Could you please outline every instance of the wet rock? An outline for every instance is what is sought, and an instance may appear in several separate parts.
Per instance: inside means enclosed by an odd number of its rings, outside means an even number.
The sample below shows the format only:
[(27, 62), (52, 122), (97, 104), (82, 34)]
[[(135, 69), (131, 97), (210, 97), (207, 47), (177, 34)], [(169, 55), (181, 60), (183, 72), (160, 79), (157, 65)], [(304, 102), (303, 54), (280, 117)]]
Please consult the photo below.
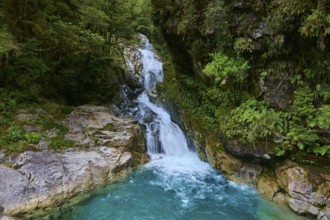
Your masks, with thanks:
[(137, 79), (139, 79), (141, 73), (143, 68), (143, 64), (141, 60), (142, 55), (138, 48), (139, 47), (129, 47), (124, 49), (124, 55), (126, 62), (126, 64), (129, 70), (131, 75), (133, 76)]
[(118, 106), (114, 104), (113, 104), (109, 106), (110, 113), (117, 117), (121, 116), (122, 114), (122, 113)]
[(272, 200), (274, 202), (279, 205), (283, 206), (283, 207), (287, 206), (287, 199), (286, 195), (282, 192), (277, 192), (274, 196)]
[(280, 77), (276, 77), (273, 75), (266, 77), (266, 79), (261, 79), (260, 84), (261, 89), (264, 95), (264, 99), (268, 106), (279, 109), (284, 110), (286, 109), (292, 104), (294, 96), (293, 88), (290, 81), (288, 74), (284, 73)]
[(330, 173), (318, 168), (310, 166), (305, 166), (299, 165), (290, 161), (288, 161), (283, 165), (276, 169), (276, 174), (278, 186), (288, 194), (288, 205), (295, 211), (300, 214), (310, 214), (315, 216), (322, 212), (322, 216), (330, 217), (329, 213), (326, 211), (330, 207), (327, 201), (330, 195)]
[(240, 144), (238, 140), (235, 140), (231, 141), (225, 146), (228, 151), (237, 156), (244, 157), (252, 157), (256, 158), (267, 159), (267, 160), (271, 159), (271, 156), (275, 154), (274, 148), (270, 147), (265, 144), (261, 144), (257, 143), (255, 145), (249, 144)]
[[(36, 211), (50, 208), (61, 204), (79, 193), (89, 190), (97, 185), (108, 183), (125, 174), (133, 167), (147, 160), (144, 154), (145, 150), (145, 143), (142, 129), (133, 118), (125, 117), (118, 117), (111, 113), (109, 108), (102, 106), (85, 105), (76, 108), (64, 119), (63, 124), (68, 128), (68, 132), (65, 136), (65, 138), (74, 142), (80, 148), (73, 148), (60, 152), (56, 152), (51, 150), (47, 150), (49, 143), (48, 139), (57, 136), (60, 131), (56, 129), (49, 130), (45, 132), (45, 138), (41, 139), (36, 147), (40, 149), (40, 152), (25, 152), (18, 155), (13, 155), (6, 158), (6, 165), (0, 165), (0, 206), (4, 207), (4, 215), (12, 216), (24, 214), (28, 215)], [(27, 114), (25, 111), (20, 114)], [(23, 116), (22, 118), (32, 118)]]
[(274, 176), (268, 175), (262, 175), (258, 180), (257, 184), (257, 188), (260, 193), (268, 199), (272, 201), (277, 194), (279, 190), (279, 187), (277, 186), (276, 179)]
[(258, 178), (262, 171), (262, 167), (256, 164), (252, 164), (246, 163), (248, 164), (244, 164), (235, 174), (230, 177), (230, 180), (233, 180), (234, 182), (241, 183), (251, 184), (255, 185)]
[(319, 208), (314, 206), (307, 202), (292, 198), (290, 198), (289, 200), (288, 198), (288, 203), (291, 209), (293, 209), (296, 213), (301, 214), (307, 214), (307, 213), (311, 214), (315, 216), (318, 215), (319, 211), (320, 211)]
[(222, 174), (228, 178), (229, 178), (239, 171), (242, 166), (242, 162), (231, 155), (225, 152), (217, 152), (215, 155), (211, 156), (211, 155), (208, 148), (207, 151), (207, 157), (210, 162), (211, 162), (212, 166), (218, 168), (222, 173)]

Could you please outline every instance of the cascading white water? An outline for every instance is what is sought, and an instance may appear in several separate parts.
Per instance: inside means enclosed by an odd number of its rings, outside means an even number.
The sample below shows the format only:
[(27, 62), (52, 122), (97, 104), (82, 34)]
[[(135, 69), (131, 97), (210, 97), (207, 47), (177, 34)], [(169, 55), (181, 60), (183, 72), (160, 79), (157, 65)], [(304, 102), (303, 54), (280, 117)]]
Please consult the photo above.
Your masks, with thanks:
[[(162, 153), (168, 156), (175, 156), (192, 155), (188, 148), (187, 141), (184, 134), (177, 124), (172, 121), (170, 116), (163, 108), (158, 106), (151, 102), (147, 94), (149, 90), (153, 89), (157, 83), (163, 81), (163, 70), (162, 63), (157, 58), (153, 51), (153, 46), (146, 40), (144, 47), (139, 50), (142, 55), (143, 71), (141, 75), (141, 81), (143, 83), (145, 90), (137, 99), (139, 109), (137, 117), (140, 123), (144, 124), (147, 128), (146, 135), (148, 149), (148, 153), (151, 155)], [(149, 118), (145, 117), (148, 114)]]
[(152, 45), (147, 41), (140, 51), (142, 55), (143, 69), (141, 80), (144, 85), (145, 90), (136, 100), (138, 109), (131, 107), (130, 113), (134, 115), (138, 121), (146, 126), (146, 136), (148, 148), (148, 152), (153, 160), (148, 163), (129, 176), (127, 180), (104, 189), (103, 193), (98, 193), (87, 202), (77, 207), (73, 211), (62, 216), (62, 220), (123, 219), (129, 219), (142, 220), (146, 219), (201, 220), (217, 219), (226, 220), (276, 220), (280, 219), (293, 220), (304, 219), (291, 214), (291, 213), (261, 199), (253, 188), (243, 185), (232, 183), (223, 178), (221, 174), (213, 169), (209, 164), (202, 161), (198, 158), (197, 154), (189, 151), (185, 136), (177, 124), (173, 123), (170, 116), (163, 108), (152, 103), (148, 96), (148, 91), (163, 79), (162, 65), (152, 51)]

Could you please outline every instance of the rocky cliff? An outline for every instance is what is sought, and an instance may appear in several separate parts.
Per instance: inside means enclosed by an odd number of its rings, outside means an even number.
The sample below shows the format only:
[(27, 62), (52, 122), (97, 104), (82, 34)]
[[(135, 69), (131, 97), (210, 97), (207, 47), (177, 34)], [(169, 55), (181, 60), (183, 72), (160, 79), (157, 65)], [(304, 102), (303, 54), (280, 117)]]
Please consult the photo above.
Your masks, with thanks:
[(152, 3), (155, 11), (154, 21), (161, 28), (163, 39), (159, 40), (159, 47), (165, 55), (165, 78), (163, 87), (159, 88), (165, 98), (179, 110), (185, 126), (202, 158), (208, 161), (228, 178), (232, 180), (256, 185), (260, 192), (269, 199), (281, 204), (287, 205), (298, 214), (314, 216), (319, 219), (329, 219), (330, 131), (330, 100), (328, 96), (330, 82), (329, 73), (329, 55), (330, 35), (326, 33), (329, 26), (329, 2), (321, 0), (313, 1), (259, 1), (237, 0), (233, 1), (219, 0), (189, 0), (161, 1), (154, 0)]
[[(41, 210), (48, 210), (65, 202), (69, 199), (78, 194), (90, 190), (96, 186), (105, 184), (116, 180), (129, 172), (133, 168), (147, 160), (147, 158), (144, 154), (145, 150), (145, 146), (143, 134), (143, 129), (138, 125), (136, 121), (127, 117), (118, 117), (113, 114), (108, 107), (100, 106), (86, 105), (75, 108), (62, 122), (68, 129), (64, 138), (70, 141), (74, 147), (63, 150), (56, 150), (47, 149), (48, 145), (47, 140), (41, 140), (37, 145), (42, 145), (44, 149), (37, 151), (27, 151), (20, 154), (8, 155), (2, 154), (0, 168), (0, 204), (3, 214), (17, 217), (28, 216)], [(38, 113), (31, 113), (25, 110), (24, 117), (20, 116), (22, 118), (34, 118), (38, 117)]]

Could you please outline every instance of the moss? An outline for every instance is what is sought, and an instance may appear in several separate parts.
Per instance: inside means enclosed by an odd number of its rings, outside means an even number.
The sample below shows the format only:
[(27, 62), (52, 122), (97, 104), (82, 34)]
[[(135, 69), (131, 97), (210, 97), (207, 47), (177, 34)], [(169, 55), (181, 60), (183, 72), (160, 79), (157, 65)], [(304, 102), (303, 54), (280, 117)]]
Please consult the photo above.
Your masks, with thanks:
[(106, 124), (103, 128), (103, 130), (116, 131), (119, 129), (112, 123), (110, 123)]
[(300, 164), (309, 165), (314, 165), (325, 170), (329, 172), (330, 170), (330, 160), (326, 158), (320, 157), (312, 154), (308, 154), (301, 152), (295, 152), (294, 154), (290, 155), (290, 159)]
[(65, 150), (69, 148), (73, 148), (78, 146), (72, 141), (66, 140), (65, 140), (63, 135), (59, 135), (50, 139), (50, 143), (48, 147), (50, 149), (52, 149), (56, 151)]

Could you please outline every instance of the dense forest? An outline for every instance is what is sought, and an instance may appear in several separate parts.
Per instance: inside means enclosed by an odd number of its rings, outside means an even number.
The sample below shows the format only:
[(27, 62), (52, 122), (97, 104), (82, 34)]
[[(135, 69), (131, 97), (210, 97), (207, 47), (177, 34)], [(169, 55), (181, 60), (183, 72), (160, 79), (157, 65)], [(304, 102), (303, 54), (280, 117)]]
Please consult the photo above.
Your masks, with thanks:
[(0, 54), (1, 60), (0, 85), (2, 89), (1, 93), (8, 96), (7, 92), (16, 92), (18, 97), (24, 100), (37, 101), (42, 97), (46, 97), (66, 103), (73, 104), (92, 102), (109, 102), (118, 92), (119, 86), (123, 83), (122, 48), (123, 43), (132, 40), (132, 36), (138, 31), (144, 31), (147, 35), (152, 27), (149, 19), (143, 15), (149, 6), (142, 1), (99, 0), (95, 1), (87, 0), (62, 0), (58, 1), (48, 0), (9, 0), (0, 2), (0, 36), (1, 41)]
[[(37, 144), (45, 136), (43, 132), (50, 129), (56, 129), (60, 131), (60, 135), (49, 140), (49, 148), (57, 150), (73, 147), (73, 143), (63, 139), (67, 129), (60, 120), (72, 111), (71, 106), (92, 103), (99, 103), (106, 104), (118, 102), (120, 89), (127, 79), (125, 78), (126, 66), (123, 54), (125, 46), (138, 43), (135, 37), (137, 32), (142, 32), (149, 36), (153, 31), (154, 27), (151, 20), (151, 5), (147, 1), (139, 0), (22, 0), (5, 0), (0, 2), (0, 151), (8, 154), (37, 149), (31, 145)], [(24, 124), (16, 118), (19, 111), (33, 111), (38, 108), (45, 112), (39, 115), (38, 119), (32, 119), (25, 123), (42, 129), (38, 132), (25, 131)]]
[[(284, 156), (296, 151), (330, 157), (330, 5), (329, 1), (319, 0), (315, 1), (309, 0), (259, 0), (255, 1), (245, 0), (230, 1), (222, 0), (187, 0), (165, 1), (153, 0), (154, 20), (157, 26), (161, 26), (165, 38), (173, 55), (167, 60), (176, 62), (174, 66), (167, 63), (166, 83), (166, 96), (182, 110), (189, 124), (198, 124), (202, 133), (214, 134), (224, 142), (230, 145), (249, 146), (267, 146), (275, 151), (277, 156)], [(181, 95), (177, 95), (178, 90)]]
[[(161, 89), (165, 97), (184, 113), (184, 117), (196, 125), (203, 133), (217, 135), (226, 143), (247, 146), (265, 145), (271, 147), (279, 157), (298, 151), (329, 157), (330, 153), (330, 36), (330, 2), (325, 0), (280, 0), (259, 0), (255, 1), (245, 0), (230, 1), (222, 0), (137, 0), (41, 0), (7, 0), (0, 3), (0, 112), (4, 115), (23, 103), (40, 103), (44, 98), (61, 103), (74, 105), (93, 102), (105, 103), (114, 101), (124, 80), (123, 45), (134, 40), (133, 35), (138, 32), (144, 33), (152, 39), (162, 54), (165, 65), (165, 81)], [(2, 117), (2, 124), (8, 123), (8, 118)], [(2, 127), (1, 132), (5, 132), (9, 125)]]

